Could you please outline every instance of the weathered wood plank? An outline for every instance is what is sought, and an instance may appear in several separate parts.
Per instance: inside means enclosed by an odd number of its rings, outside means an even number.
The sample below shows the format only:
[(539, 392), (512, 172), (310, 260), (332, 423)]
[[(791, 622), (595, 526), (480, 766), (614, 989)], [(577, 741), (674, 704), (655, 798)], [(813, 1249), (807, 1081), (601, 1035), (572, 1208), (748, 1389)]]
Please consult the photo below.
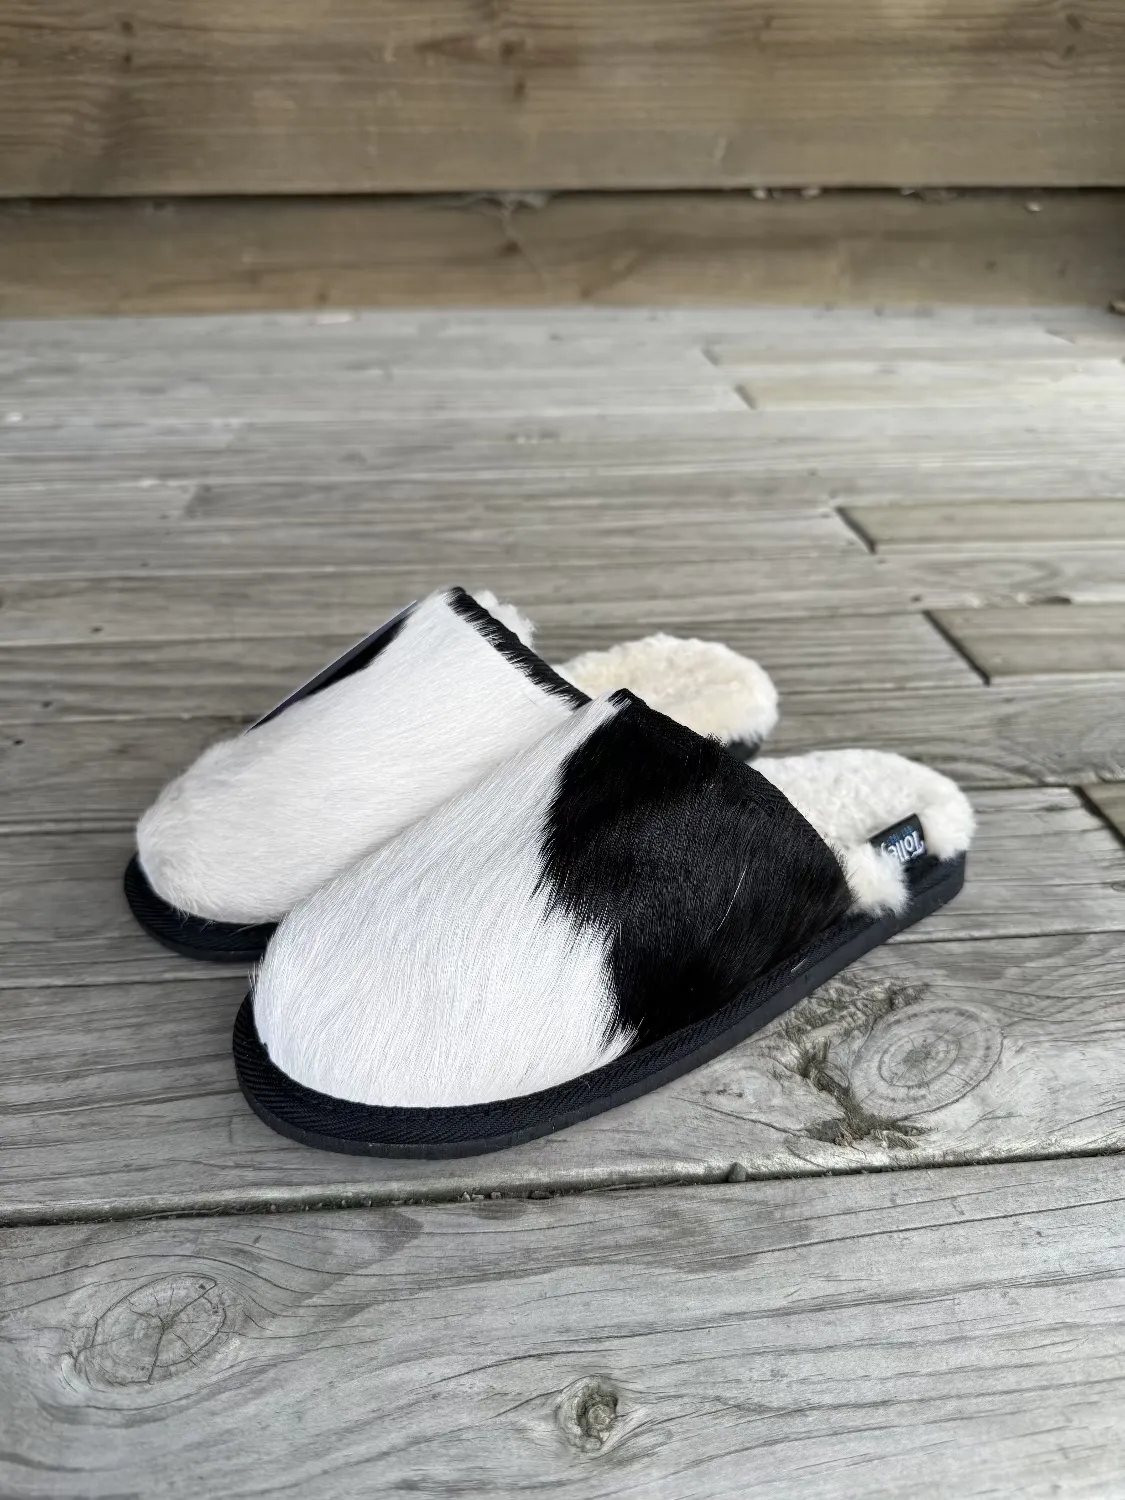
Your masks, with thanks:
[(298, 482), (279, 480), (261, 482), (122, 480), (5, 483), (0, 488), (0, 522), (27, 527), (31, 516), (44, 533), (62, 527), (112, 529), (127, 525), (149, 530), (183, 519), (226, 525), (322, 521), (365, 521), (395, 531), (415, 525), (427, 512), (435, 524), (461, 527), (559, 523), (568, 514), (576, 527), (598, 519), (604, 511), (615, 517), (665, 514), (674, 526), (684, 510), (745, 523), (752, 514), (768, 534), (771, 528), (821, 525), (832, 508), (806, 476), (748, 485), (736, 475), (647, 475), (640, 481), (628, 474), (578, 474), (518, 479), (508, 476), (414, 479), (408, 476), (375, 484), (363, 479)]
[(92, 719), (69, 723), (9, 726), (0, 732), (0, 828), (119, 828), (132, 825), (163, 784), (193, 760), (209, 743), (239, 732), (252, 720), (182, 719), (175, 717), (165, 720)]
[[(857, 687), (842, 693), (791, 691), (784, 699), (782, 718), (771, 746), (778, 753), (793, 753), (820, 746), (853, 744), (895, 751), (934, 766), (967, 786), (1112, 780), (1125, 776), (1125, 709), (1119, 676), (1096, 678), (1009, 679), (990, 687), (885, 691)], [(1082, 767), (1098, 767), (1086, 775)]]
[[(0, 841), (0, 953), (4, 957), (0, 986), (114, 983), (200, 973), (198, 968), (165, 954), (135, 927), (124, 903), (120, 879), (132, 849), (131, 824), (163, 782), (192, 756), (194, 745), (207, 743), (221, 726), (195, 719), (161, 741), (166, 768), (146, 762), (137, 748), (114, 755), (95, 746), (87, 761), (107, 783), (119, 764), (118, 782), (92, 810), (84, 811), (77, 785), (68, 793), (60, 776), (55, 797), (42, 800), (37, 828), (26, 800)], [(1125, 930), (1125, 855), (1113, 833), (1065, 787), (974, 793), (982, 824), (974, 850), (972, 881), (956, 903), (903, 937), (905, 943), (961, 938)], [(138, 741), (152, 734), (152, 721), (137, 721)]]
[(20, 422), (82, 423), (94, 406), (107, 429), (134, 421), (140, 404), (148, 422), (221, 424), (236, 416), (241, 421), (261, 419), (307, 424), (323, 420), (371, 423), (495, 419), (660, 415), (743, 410), (743, 402), (700, 351), (682, 352), (619, 363), (590, 352), (584, 365), (572, 359), (570, 370), (531, 365), (527, 360), (507, 360), (497, 372), (487, 367), (496, 352), (479, 347), (474, 368), (432, 369), (399, 364), (377, 350), (368, 360), (350, 358), (345, 369), (335, 369), (312, 348), (279, 371), (233, 361), (207, 374), (205, 357), (197, 370), (174, 367), (151, 373), (131, 362), (119, 375), (78, 365), (46, 377), (24, 368), (0, 377), (0, 403), (17, 405)]
[[(132, 826), (119, 818), (116, 827), (75, 829), (0, 837), (0, 886), (6, 894), (0, 921), (0, 951), (4, 956), (0, 986), (32, 982), (35, 974), (48, 985), (84, 982), (106, 985), (192, 976), (206, 978), (199, 968), (158, 947), (135, 923), (125, 902), (121, 879), (133, 848)], [(236, 966), (226, 972), (243, 974)]]
[[(945, 611), (937, 613), (937, 621), (991, 681), (1034, 675), (1125, 673), (1125, 605), (1104, 604)], [(1122, 552), (1122, 570), (1125, 575), (1125, 551)]]
[(832, 358), (1047, 358), (1074, 359), (1076, 349), (1116, 350), (1125, 339), (1121, 320), (1104, 307), (1007, 307), (990, 303), (978, 306), (890, 307), (774, 307), (759, 305), (650, 307), (568, 305), (557, 309), (474, 307), (315, 311), (152, 317), (13, 318), (5, 327), (4, 370), (53, 353), (83, 369), (93, 362), (134, 360), (147, 349), (154, 360), (160, 348), (190, 362), (210, 349), (215, 357), (242, 359), (255, 350), (306, 358), (326, 347), (351, 347), (363, 358), (375, 339), (401, 359), (415, 345), (413, 360), (429, 367), (437, 353), (459, 351), (470, 364), (479, 359), (482, 342), (520, 351), (520, 358), (559, 349), (562, 362), (571, 343), (601, 342), (608, 360), (629, 362), (639, 350), (704, 350), (717, 366), (731, 353), (739, 364), (767, 349), (772, 363), (789, 358), (805, 364), (819, 351)]
[(1037, 551), (1066, 547), (1125, 546), (1125, 499), (1082, 500), (1077, 498), (1049, 500), (1011, 499), (997, 501), (985, 497), (964, 503), (931, 502), (921, 506), (906, 504), (844, 507), (844, 514), (876, 551), (933, 546), (944, 553), (990, 550), (990, 546)]
[(2, 1411), (5, 1488), (27, 1496), (173, 1495), (183, 1473), (200, 1492), (234, 1497), (290, 1490), (321, 1500), (374, 1492), (602, 1496), (609, 1490), (680, 1500), (759, 1496), (912, 1500), (918, 1495), (1059, 1497), (1114, 1494), (1119, 1476), (1125, 1390), (1125, 1277), (1119, 1171), (1097, 1160), (808, 1183), (776, 1183), (322, 1214), (8, 1230), (0, 1373), (11, 1398)]
[[(1051, 550), (1049, 556), (1006, 552), (943, 554), (935, 549), (866, 556), (816, 519), (794, 522), (789, 534), (806, 537), (804, 553), (779, 550), (786, 527), (778, 529), (779, 551), (756, 547), (753, 513), (742, 524), (715, 523), (710, 538), (677, 546), (677, 526), (652, 525), (647, 542), (630, 558), (628, 526), (616, 527), (615, 552), (582, 540), (581, 527), (570, 528), (574, 565), (565, 572), (532, 554), (522, 561), (513, 546), (469, 542), (463, 553), (439, 540), (426, 548), (389, 536), (385, 558), (377, 526), (343, 531), (356, 541), (348, 557), (330, 529), (277, 527), (277, 554), (291, 568), (247, 568), (254, 531), (219, 531), (211, 554), (201, 528), (196, 572), (161, 570), (175, 546), (154, 557), (119, 531), (122, 550), (134, 549), (135, 572), (123, 574), (114, 556), (71, 555), (63, 538), (36, 540), (40, 563), (74, 570), (70, 576), (16, 576), (0, 590), (0, 645), (73, 644), (87, 640), (172, 639), (261, 635), (264, 621), (282, 621), (287, 633), (360, 635), (405, 601), (455, 581), (517, 599), (544, 626), (571, 627), (595, 614), (599, 625), (633, 634), (645, 628), (677, 629), (685, 622), (712, 630), (724, 622), (854, 614), (899, 614), (911, 608), (941, 611), (1018, 604), (1125, 604), (1125, 550)], [(326, 560), (317, 571), (299, 548), (305, 535)], [(464, 557), (476, 549), (481, 558), (466, 568)], [(223, 563), (224, 539), (229, 540), (230, 564)]]
[(1048, 404), (1060, 410), (1072, 404), (1083, 411), (1095, 406), (1119, 413), (1125, 404), (1125, 372), (1119, 359), (1107, 353), (1101, 358), (1027, 360), (1014, 370), (1008, 362), (983, 358), (965, 362), (952, 360), (820, 362), (804, 367), (791, 361), (773, 366), (762, 360), (743, 370), (728, 372), (739, 376), (739, 389), (750, 406), (762, 410), (793, 408), (823, 410), (909, 407), (941, 411), (951, 408), (1024, 409), (1035, 411)]
[(1043, 543), (1040, 550), (1023, 551), (998, 544), (991, 548), (971, 551), (930, 547), (892, 549), (873, 558), (880, 567), (880, 575), (887, 583), (893, 581), (907, 592), (913, 605), (935, 612), (1020, 605), (1096, 605), (1125, 603), (1125, 548), (1120, 545), (1073, 547)]
[(557, 623), (572, 627), (596, 618), (601, 626), (630, 635), (656, 627), (675, 631), (682, 620), (707, 629), (714, 622), (821, 615), (902, 612), (908, 601), (901, 585), (885, 585), (875, 559), (857, 550), (842, 553), (750, 556), (738, 560), (679, 562), (670, 548), (661, 560), (631, 564), (626, 556), (609, 569), (592, 566), (564, 574), (548, 560), (514, 565), (496, 552), (487, 564), (453, 576), (429, 565), (423, 553), (413, 562), (388, 567), (279, 572), (266, 571), (10, 580), (0, 591), (0, 645), (78, 643), (87, 640), (167, 640), (261, 635), (264, 621), (283, 622), (287, 633), (363, 635), (406, 602), (454, 582), (517, 600), (544, 629)]
[[(1122, 500), (1083, 501), (1070, 499), (1028, 502), (1018, 494), (1018, 480), (1000, 469), (965, 481), (978, 493), (1002, 498), (965, 501), (964, 495), (923, 497), (941, 479), (938, 470), (921, 478), (921, 492), (893, 490), (877, 474), (868, 479), (849, 472), (838, 480), (846, 492), (886, 493), (877, 505), (839, 504), (842, 490), (815, 469), (745, 476), (735, 472), (651, 472), (581, 470), (414, 475), (409, 471), (373, 480), (361, 476), (301, 480), (224, 478), (163, 480), (151, 476), (45, 479), (0, 477), (0, 522), (26, 527), (33, 516), (45, 532), (62, 526), (159, 528), (177, 520), (213, 520), (220, 525), (349, 520), (402, 528), (429, 510), (443, 525), (549, 523), (569, 513), (578, 526), (606, 511), (616, 517), (662, 511), (673, 525), (686, 512), (762, 526), (814, 524), (833, 508), (877, 551), (895, 554), (894, 543), (875, 546), (863, 522), (866, 515), (913, 509), (934, 509), (948, 518), (941, 535), (907, 549), (994, 554), (1000, 546), (1031, 553), (1124, 544), (1116, 529)], [(1075, 509), (1075, 534), (1066, 536), (1067, 507)], [(901, 524), (913, 533), (925, 524), (908, 518)]]
[[(99, 641), (74, 645), (0, 647), (0, 723), (12, 724), (80, 718), (151, 717), (254, 719), (355, 641), (357, 634), (296, 636), (286, 634), (291, 621), (285, 613), (259, 619), (260, 636), (161, 641)], [(679, 634), (719, 640), (765, 663), (783, 696), (791, 690), (809, 692), (855, 687), (908, 688), (975, 684), (975, 675), (960, 656), (918, 615), (846, 616), (786, 620), (678, 622)], [(622, 640), (621, 630), (589, 618), (551, 625), (537, 636), (538, 649), (556, 664), (585, 650), (606, 648)], [(629, 635), (653, 634), (664, 622), (657, 616), (632, 622)]]
[(825, 498), (854, 499), (853, 488), (862, 481), (864, 498), (896, 476), (899, 491), (911, 489), (910, 478), (937, 466), (946, 472), (946, 494), (959, 498), (987, 486), (990, 470), (1003, 467), (1023, 496), (1034, 488), (1032, 464), (1052, 496), (1063, 474), (1068, 478), (1063, 493), (1114, 494), (1104, 474), (1114, 473), (1119, 495), (1125, 428), (1117, 411), (1044, 408), (1033, 424), (1018, 410), (964, 408), (940, 414), (903, 408), (879, 408), (860, 418), (850, 411), (706, 411), (676, 418), (641, 414), (613, 419), (577, 416), (449, 419), (433, 427), (420, 404), (413, 420), (360, 421), (327, 416), (305, 423), (244, 419), (235, 414), (211, 421), (146, 421), (139, 414), (127, 422), (29, 420), (0, 426), (4, 484), (70, 481), (289, 481), (440, 479), (504, 475), (528, 478), (598, 473), (739, 475), (747, 485), (819, 469)]
[[(176, 981), (155, 982), (117, 982), (108, 962), (96, 970), (101, 984), (6, 989), (0, 1024), (0, 1097), (5, 1119), (5, 1150), (0, 1156), (0, 1221), (340, 1203), (666, 1182), (722, 1180), (735, 1162), (757, 1176), (778, 1177), (1125, 1150), (1125, 1051), (1120, 1000), (1125, 968), (1120, 932), (892, 944), (864, 960), (761, 1034), (673, 1085), (556, 1136), (487, 1157), (442, 1163), (354, 1158), (315, 1152), (275, 1135), (252, 1114), (239, 1093), (230, 1057), (230, 1029), (247, 980), (179, 960)], [(153, 945), (146, 977), (155, 981), (165, 962)]]
[[(0, 205), (0, 316), (167, 312), (190, 313), (274, 308), (427, 305), (714, 304), (758, 302), (919, 304), (928, 302), (1105, 305), (1125, 282), (1125, 196), (1110, 192), (1036, 194), (1043, 211), (1029, 214), (1027, 192), (961, 196), (947, 203), (889, 193), (827, 193), (811, 201), (792, 194), (762, 202), (742, 193), (563, 194), (514, 202), (386, 198), (192, 199), (156, 204), (126, 200)], [(1050, 345), (1027, 334), (1026, 346)]]
[(137, 0), (126, 19), (110, 8), (60, 0), (48, 19), (28, 0), (6, 0), (0, 33), (12, 67), (0, 120), (1, 191), (8, 197), (511, 189), (729, 187), (759, 183), (1100, 185), (1124, 182), (1122, 82), (1125, 77), (1125, 28), (1114, 0), (1088, 0), (1080, 16), (1056, 6), (1013, 9), (996, 0), (956, 13), (931, 0), (889, 17), (873, 0), (846, 8), (810, 0), (788, 7), (782, 25), (764, 4), (711, 0), (687, 14), (670, 0), (605, 8), (585, 0), (484, 17), (465, 0), (422, 11), (400, 0), (334, 5), (330, 18), (288, 3), (231, 8), (210, 0), (173, 26), (157, 0)]
[[(701, 312), (664, 312), (663, 317), (694, 321), (709, 358), (727, 373), (753, 367), (765, 358), (773, 367), (788, 362), (807, 366), (820, 352), (825, 361), (897, 361), (962, 362), (975, 359), (1039, 361), (1056, 358), (1065, 362), (1083, 355), (1096, 358), (1117, 352), (1125, 342), (1125, 330), (1108, 308), (1013, 309), (991, 303), (986, 306), (878, 307), (865, 310), (842, 308), (731, 308), (721, 329)], [(50, 323), (25, 325), (37, 329), (37, 339), (48, 336)], [(792, 337), (782, 337), (787, 326)], [(1019, 200), (1026, 212), (1026, 197)]]
[(501, 556), (510, 569), (551, 559), (552, 567), (612, 576), (627, 566), (709, 562), (717, 558), (757, 560), (758, 556), (862, 553), (862, 543), (829, 508), (766, 511), (732, 502), (685, 506), (646, 502), (566, 507), (521, 516), (498, 509), (419, 504), (408, 518), (382, 514), (374, 497), (356, 513), (245, 525), (209, 518), (173, 520), (162, 525), (52, 524), (13, 524), (2, 518), (16, 508), (0, 502), (0, 579), (122, 573), (311, 570), (376, 565), (390, 572), (419, 569), (420, 558), (432, 577), (452, 578), (468, 570), (480, 572)]

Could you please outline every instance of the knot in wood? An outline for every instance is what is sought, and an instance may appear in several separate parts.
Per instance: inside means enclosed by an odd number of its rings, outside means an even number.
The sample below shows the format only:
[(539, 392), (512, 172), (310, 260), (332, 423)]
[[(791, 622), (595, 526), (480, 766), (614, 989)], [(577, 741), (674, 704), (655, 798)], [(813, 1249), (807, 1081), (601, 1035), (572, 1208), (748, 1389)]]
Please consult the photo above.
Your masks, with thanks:
[(898, 1119), (939, 1109), (965, 1096), (993, 1070), (1002, 1052), (1002, 1033), (992, 1015), (965, 1004), (935, 1002), (916, 1005), (887, 1015), (875, 1025), (848, 1069), (851, 1098), (864, 1110), (887, 1119)]
[(222, 1344), (229, 1317), (220, 1286), (211, 1276), (173, 1275), (153, 1279), (123, 1297), (97, 1319), (75, 1361), (76, 1370), (90, 1385), (115, 1387), (154, 1384), (193, 1369)]
[(590, 1377), (575, 1382), (563, 1391), (556, 1409), (557, 1424), (569, 1442), (582, 1452), (595, 1453), (603, 1448), (618, 1419), (618, 1393), (610, 1382), (600, 1377)]

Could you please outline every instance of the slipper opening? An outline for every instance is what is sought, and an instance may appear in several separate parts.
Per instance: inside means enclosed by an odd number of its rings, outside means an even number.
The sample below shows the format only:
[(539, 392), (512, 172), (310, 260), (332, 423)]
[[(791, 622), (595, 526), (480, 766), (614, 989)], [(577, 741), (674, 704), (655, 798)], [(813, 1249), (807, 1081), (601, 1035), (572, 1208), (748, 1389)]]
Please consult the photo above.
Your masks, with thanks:
[(778, 717), (778, 695), (772, 680), (757, 662), (738, 654), (722, 643), (659, 633), (602, 650), (584, 652), (556, 668), (560, 674), (593, 697), (621, 688), (629, 689), (652, 708), (702, 735), (718, 738), (737, 754), (752, 756), (776, 726)]

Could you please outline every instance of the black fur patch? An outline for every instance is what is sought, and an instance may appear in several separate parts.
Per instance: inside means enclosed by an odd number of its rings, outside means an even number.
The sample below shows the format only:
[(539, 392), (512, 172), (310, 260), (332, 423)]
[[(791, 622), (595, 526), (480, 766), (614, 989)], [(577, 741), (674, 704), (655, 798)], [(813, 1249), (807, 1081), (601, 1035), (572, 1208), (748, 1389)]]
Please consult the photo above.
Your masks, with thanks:
[(624, 690), (612, 695), (622, 708), (567, 759), (549, 815), (543, 849), (542, 887), (551, 893), (551, 904), (580, 925), (609, 933), (609, 954), (621, 1022), (635, 1031), (638, 1046), (708, 1016), (737, 997), (753, 980), (790, 956), (848, 911), (852, 900), (837, 858), (811, 826), (772, 784), (719, 745), (664, 717)]
[(548, 664), (521, 641), (517, 635), (476, 602), (463, 588), (453, 587), (446, 595), (449, 606), (459, 615), (467, 621), (507, 659), (541, 688), (564, 699), (576, 707), (582, 707), (591, 701), (589, 696), (563, 678)]
[(277, 717), (294, 704), (315, 695), (324, 689), (365, 668), (396, 639), (412, 614), (415, 606), (411, 605), (367, 637), (350, 648), (249, 728), (255, 729)]

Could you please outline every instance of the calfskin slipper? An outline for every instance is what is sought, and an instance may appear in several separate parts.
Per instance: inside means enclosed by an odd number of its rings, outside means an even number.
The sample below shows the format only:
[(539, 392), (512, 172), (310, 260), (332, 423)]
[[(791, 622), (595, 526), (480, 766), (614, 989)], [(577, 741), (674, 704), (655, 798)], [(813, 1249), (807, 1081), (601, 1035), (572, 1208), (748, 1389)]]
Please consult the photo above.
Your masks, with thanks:
[(655, 1088), (732, 1046), (866, 952), (950, 900), (962, 885), (974, 814), (961, 790), (935, 771), (886, 752), (847, 750), (761, 762), (757, 771), (623, 691), (580, 707), (540, 740), (312, 895), (281, 922), (235, 1025), (234, 1052), (240, 1086), (255, 1111), (277, 1131), (315, 1147), (349, 1153), (425, 1157), (479, 1154), (547, 1134)]
[(720, 734), (742, 756), (752, 752), (777, 721), (777, 695), (762, 668), (717, 643), (656, 636), (602, 653), (586, 653), (557, 672), (531, 650), (531, 626), (514, 608), (454, 587), (409, 607), (308, 682), (244, 734), (212, 746), (162, 792), (137, 825), (137, 851), (125, 874), (125, 895), (140, 925), (171, 950), (194, 958), (250, 963), (260, 958), (279, 918), (318, 887), (513, 754), (527, 747), (589, 701), (585, 682), (599, 692), (607, 670), (615, 686), (635, 686), (690, 722)]

